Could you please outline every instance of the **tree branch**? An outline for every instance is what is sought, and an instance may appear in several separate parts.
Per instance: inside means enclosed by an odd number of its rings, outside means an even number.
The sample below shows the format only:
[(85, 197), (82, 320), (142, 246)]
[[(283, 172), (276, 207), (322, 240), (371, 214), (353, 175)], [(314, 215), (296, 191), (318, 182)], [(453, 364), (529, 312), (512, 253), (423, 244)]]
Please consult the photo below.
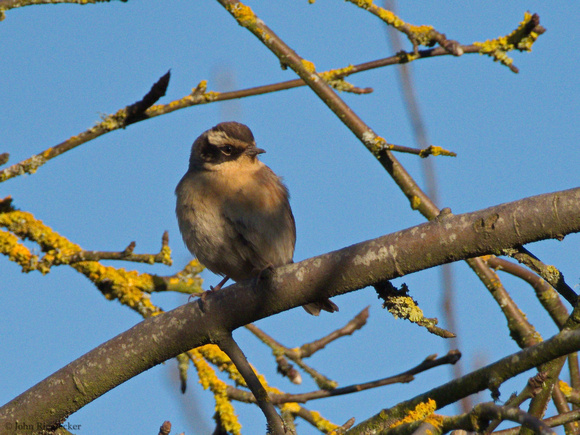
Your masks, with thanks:
[(485, 260), (488, 265), (494, 269), (503, 271), (512, 275), (520, 278), (530, 284), (535, 291), (538, 299), (560, 329), (564, 326), (569, 314), (561, 299), (552, 286), (546, 281), (536, 274), (525, 268), (502, 258), (492, 256)]
[[(76, 360), (0, 408), (0, 422), (16, 420), (42, 422), (50, 429), (69, 415), (116, 386), (157, 364), (200, 345), (220, 341), (214, 334), (229, 331), (265, 317), (327, 297), (348, 293), (379, 282), (449, 262), (500, 251), (507, 248), (580, 231), (580, 188), (528, 198), (472, 213), (437, 220), (303, 261), (278, 268), (268, 275), (263, 274), (258, 282), (254, 279), (233, 285), (207, 295), (202, 312), (198, 300), (162, 314), (149, 318)], [(522, 371), (580, 349), (580, 332), (566, 330), (554, 338), (519, 353), (517, 362), (508, 358), (465, 377), (457, 384), (448, 385), (432, 391), (439, 407), (451, 403), (459, 396), (471, 394), (489, 387), (491, 379), (496, 384)], [(401, 404), (403, 410), (409, 401)]]
[(514, 258), (519, 262), (525, 265), (534, 271), (544, 279), (566, 299), (572, 306), (576, 306), (578, 300), (578, 296), (574, 290), (565, 282), (563, 274), (558, 269), (551, 265), (547, 265), (540, 260), (529, 251), (523, 247), (518, 247), (517, 249), (507, 250), (504, 253)]
[(253, 394), (259, 407), (263, 411), (268, 423), (268, 429), (267, 433), (271, 433), (274, 435), (284, 435), (285, 431), (281, 417), (277, 413), (267, 392), (259, 380), (242, 351), (230, 334), (223, 337), (219, 342), (219, 346), (228, 356), (232, 361), (246, 382)]

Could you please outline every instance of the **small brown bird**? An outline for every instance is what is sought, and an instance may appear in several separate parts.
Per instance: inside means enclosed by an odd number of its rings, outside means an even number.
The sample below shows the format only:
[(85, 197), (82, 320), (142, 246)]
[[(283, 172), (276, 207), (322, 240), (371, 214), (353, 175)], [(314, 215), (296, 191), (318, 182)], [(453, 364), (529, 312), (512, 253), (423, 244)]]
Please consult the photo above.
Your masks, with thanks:
[[(221, 288), (229, 278), (239, 282), (254, 277), (266, 269), (292, 263), (296, 237), (295, 221), (290, 207), (288, 190), (277, 175), (256, 157), (265, 150), (257, 147), (252, 133), (247, 126), (236, 122), (223, 122), (201, 134), (193, 143), (188, 170), (179, 183), (176, 189), (177, 200), (176, 211), (180, 231), (187, 247), (209, 270), (225, 277), (214, 290)], [(330, 312), (338, 311), (338, 307), (327, 298), (322, 301), (304, 305), (305, 311), (316, 316), (323, 310)]]

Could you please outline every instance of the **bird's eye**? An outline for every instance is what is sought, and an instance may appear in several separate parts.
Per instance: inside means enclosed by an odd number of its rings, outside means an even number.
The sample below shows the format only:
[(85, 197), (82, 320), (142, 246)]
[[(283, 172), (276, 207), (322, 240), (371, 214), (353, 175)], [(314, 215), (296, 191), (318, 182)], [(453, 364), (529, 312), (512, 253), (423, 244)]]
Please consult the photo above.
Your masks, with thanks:
[(222, 153), (227, 156), (231, 155), (233, 151), (233, 147), (231, 145), (227, 145), (223, 147), (222, 146), (221, 151)]

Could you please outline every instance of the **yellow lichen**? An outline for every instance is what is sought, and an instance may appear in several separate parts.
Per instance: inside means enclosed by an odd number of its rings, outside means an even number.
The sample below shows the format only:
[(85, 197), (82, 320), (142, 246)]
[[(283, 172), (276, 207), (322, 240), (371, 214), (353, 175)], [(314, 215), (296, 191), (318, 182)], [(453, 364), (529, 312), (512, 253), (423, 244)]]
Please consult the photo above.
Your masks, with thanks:
[(456, 157), (456, 153), (444, 149), (441, 147), (432, 145), (424, 149), (419, 152), (420, 157), (425, 158), (429, 156), (430, 155), (437, 156), (439, 155)]
[[(84, 261), (69, 265), (74, 269), (83, 274), (95, 284), (107, 299), (116, 299), (147, 317), (161, 310), (151, 303), (149, 296), (145, 292), (152, 292), (155, 288), (154, 278), (150, 275), (103, 265), (94, 261)], [(38, 220), (31, 213), (14, 210), (0, 214), (0, 227), (4, 227), (16, 236), (36, 242), (46, 254), (41, 260), (37, 262), (35, 269), (47, 274), (52, 264), (67, 264), (71, 256), (82, 251), (80, 246), (71, 242)], [(18, 248), (19, 261), (24, 261), (25, 252)], [(7, 236), (3, 240), (8, 241)]]
[(227, 384), (219, 379), (213, 369), (211, 368), (202, 355), (199, 347), (188, 352), (198, 373), (199, 381), (204, 389), (210, 389), (214, 395), (215, 405), (215, 409), (219, 416), (224, 429), (230, 433), (235, 434), (241, 434), (241, 426), (238, 420), (231, 402), (227, 395)]
[(368, 9), (372, 7), (373, 5), (373, 1), (371, 0), (350, 0), (351, 2), (360, 7), (364, 9)]
[(342, 78), (347, 75), (353, 71), (354, 67), (353, 65), (348, 65), (347, 67), (334, 69), (320, 73), (320, 76), (326, 81), (334, 80)]
[(474, 45), (480, 47), (480, 54), (490, 55), (495, 60), (507, 66), (512, 64), (513, 60), (507, 56), (507, 52), (516, 49), (520, 51), (531, 51), (532, 46), (540, 34), (532, 31), (527, 34), (526, 28), (533, 16), (529, 12), (525, 12), (524, 19), (514, 31), (507, 35), (483, 42), (475, 42)]
[(432, 31), (434, 30), (432, 26), (426, 25), (422, 25), (418, 26), (414, 25), (409, 25), (409, 31), (412, 33), (411, 40), (420, 45), (427, 46), (432, 45), (433, 34)]
[(338, 426), (337, 425), (322, 417), (319, 412), (313, 411), (309, 411), (310, 414), (316, 426), (321, 432), (325, 433), (329, 432), (338, 428)]
[(437, 429), (441, 429), (443, 425), (444, 421), (444, 417), (440, 415), (432, 414), (425, 419), (426, 424), (427, 423), (428, 423)]
[(220, 94), (219, 92), (210, 91), (203, 94), (203, 95), (206, 102), (211, 102), (217, 100)]
[(331, 80), (326, 82), (334, 89), (340, 92), (347, 92), (351, 91), (356, 87), (350, 83), (342, 79), (338, 80)]
[(207, 80), (201, 80), (197, 86), (196, 88), (192, 89), (192, 93), (200, 92), (205, 93), (205, 92), (207, 88)]
[(221, 424), (227, 433), (230, 433), (234, 435), (241, 435), (241, 424), (240, 424), (231, 401), (227, 396), (226, 389), (214, 390), (215, 410), (219, 415)]
[(401, 28), (406, 23), (402, 20), (392, 12), (381, 7), (379, 7), (378, 14), (379, 18), (380, 18), (386, 23), (396, 28)]
[(161, 259), (161, 263), (171, 267), (172, 264), (171, 252), (172, 253), (170, 246), (163, 246), (160, 253), (162, 258)]
[(363, 133), (362, 138), (363, 142), (368, 149), (377, 157), (385, 148), (388, 148), (388, 145), (385, 139), (381, 137), (376, 135), (370, 130)]
[(415, 195), (413, 195), (410, 200), (411, 207), (413, 210), (417, 210), (421, 204), (421, 198)]
[(316, 71), (315, 64), (305, 59), (302, 59), (301, 62), (304, 68), (310, 73), (315, 73)]
[(424, 317), (422, 310), (418, 307), (413, 299), (408, 296), (390, 296), (384, 301), (389, 312), (396, 318), (400, 318), (407, 319), (415, 323), (421, 321)]
[(563, 394), (568, 398), (570, 397), (573, 391), (573, 389), (564, 381), (560, 380), (559, 383), (559, 387)]
[(410, 423), (416, 421), (422, 421), (433, 414), (436, 409), (436, 402), (429, 398), (427, 402), (419, 403), (413, 410), (407, 411), (407, 415), (402, 419), (397, 421), (390, 426), (390, 429), (406, 423)]
[(212, 383), (223, 382), (216, 376), (215, 372), (202, 356), (198, 349), (191, 349), (188, 353), (198, 373), (199, 382), (204, 389), (208, 389)]
[(240, 2), (236, 2), (238, 3), (232, 5), (228, 4), (226, 7), (228, 11), (232, 14), (239, 24), (245, 27), (254, 27), (257, 22), (257, 18), (253, 11), (249, 6), (245, 5)]
[(557, 281), (561, 279), (561, 273), (558, 269), (558, 268), (552, 265), (547, 265), (545, 270), (548, 278), (553, 281)]
[(224, 371), (228, 373), (229, 378), (239, 385), (246, 386), (245, 381), (229, 357), (216, 345), (208, 344), (197, 349), (203, 357), (218, 367), (219, 371)]
[(289, 412), (293, 414), (297, 414), (300, 410), (300, 408), (301, 408), (299, 404), (295, 402), (286, 402), (288, 403), (283, 403), (279, 408), (283, 411)]
[(21, 266), (23, 272), (28, 272), (35, 269), (38, 259), (38, 257), (32, 254), (28, 248), (18, 242), (18, 238), (14, 235), (5, 231), (0, 231), (0, 254), (8, 256), (9, 260), (14, 262)]
[(189, 363), (189, 359), (187, 355), (188, 354), (183, 353), (179, 355), (176, 358), (178, 362), (178, 369), (180, 380), (182, 384), (183, 388), (182, 391), (185, 391), (185, 386), (187, 382), (188, 377)]
[(127, 116), (127, 112), (125, 109), (121, 109), (113, 114), (103, 116), (102, 121), (92, 128), (99, 130), (101, 129), (107, 131), (112, 131), (124, 127)]

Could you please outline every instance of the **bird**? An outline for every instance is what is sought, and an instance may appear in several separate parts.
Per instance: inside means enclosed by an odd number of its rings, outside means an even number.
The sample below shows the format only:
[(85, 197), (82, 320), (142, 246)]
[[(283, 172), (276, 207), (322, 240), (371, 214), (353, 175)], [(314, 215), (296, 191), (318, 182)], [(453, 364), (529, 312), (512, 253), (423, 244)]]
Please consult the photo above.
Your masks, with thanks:
[[(212, 291), (218, 290), (230, 279), (238, 282), (260, 275), (264, 270), (292, 263), (296, 239), (296, 229), (294, 217), (290, 206), (288, 189), (277, 175), (257, 157), (266, 151), (257, 147), (253, 134), (247, 125), (232, 121), (220, 123), (200, 135), (192, 145), (188, 169), (176, 187), (176, 214), (180, 231), (185, 244), (191, 253), (208, 269), (224, 278)], [(330, 312), (338, 311), (338, 307), (327, 298), (303, 306), (307, 313), (318, 316), (322, 310)]]

